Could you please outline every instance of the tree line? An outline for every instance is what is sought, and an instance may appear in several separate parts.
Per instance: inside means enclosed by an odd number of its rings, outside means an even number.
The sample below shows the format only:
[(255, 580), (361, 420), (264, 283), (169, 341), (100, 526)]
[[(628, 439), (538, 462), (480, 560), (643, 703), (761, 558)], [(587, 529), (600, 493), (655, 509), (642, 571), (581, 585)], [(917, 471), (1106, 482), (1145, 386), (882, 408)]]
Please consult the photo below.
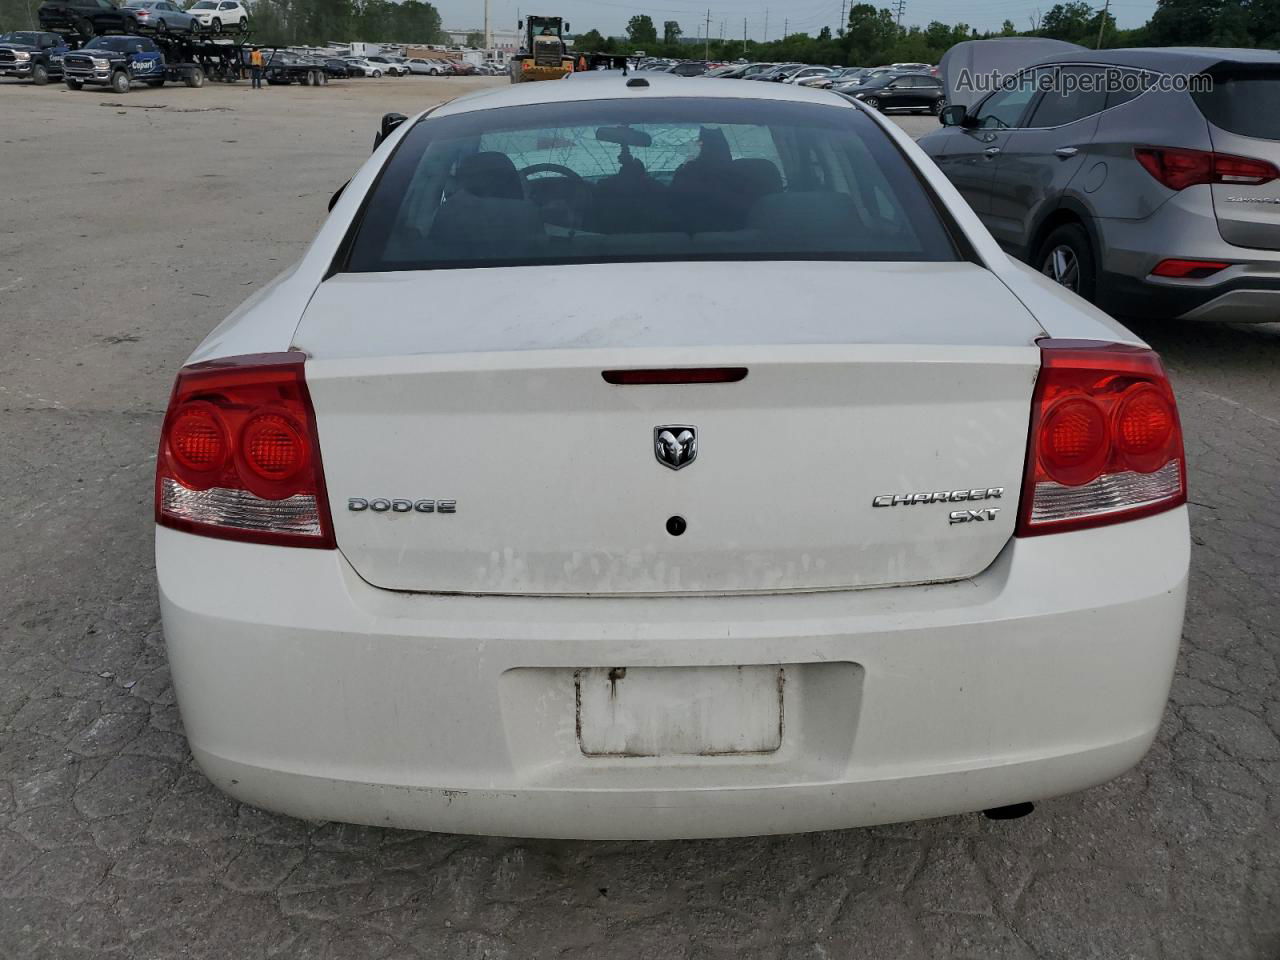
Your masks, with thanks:
[[(435, 6), (422, 0), (277, 0), (253, 0), (246, 5), (250, 8), (252, 37), (255, 42), (270, 45), (323, 45), (332, 41), (396, 42), (418, 44), (441, 43), (446, 41), (439, 13)], [(0, 0), (0, 31), (38, 28), (37, 12), (40, 0)], [(188, 5), (180, 0), (179, 6)]]
[(935, 20), (925, 26), (900, 26), (891, 10), (868, 3), (853, 4), (846, 23), (835, 31), (825, 26), (817, 34), (795, 33), (768, 42), (714, 37), (691, 45), (677, 20), (664, 20), (661, 31), (650, 15), (637, 14), (629, 20), (625, 38), (610, 38), (593, 29), (575, 37), (576, 50), (626, 54), (640, 49), (653, 56), (715, 59), (871, 66), (896, 62), (937, 63), (948, 48), (961, 41), (1006, 36), (1027, 36), (1059, 39), (1092, 48), (1192, 45), (1280, 48), (1280, 0), (1157, 0), (1157, 8), (1148, 23), (1133, 29), (1118, 29), (1114, 16), (1105, 7), (1074, 0), (1055, 4), (1047, 13), (1031, 15), (1025, 25), (1006, 20), (999, 31), (980, 31), (964, 23), (950, 25)]

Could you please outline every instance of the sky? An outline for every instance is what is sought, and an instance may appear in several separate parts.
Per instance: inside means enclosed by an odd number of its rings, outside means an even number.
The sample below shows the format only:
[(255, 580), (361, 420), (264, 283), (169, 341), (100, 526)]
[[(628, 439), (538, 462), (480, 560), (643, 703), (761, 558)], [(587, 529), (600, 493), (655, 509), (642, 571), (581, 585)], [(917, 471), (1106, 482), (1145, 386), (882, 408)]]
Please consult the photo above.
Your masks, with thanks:
[[(835, 28), (841, 12), (840, 0), (691, 0), (530, 0), (490, 0), (491, 28), (514, 29), (520, 12), (561, 16), (569, 20), (575, 33), (596, 29), (607, 35), (624, 35), (626, 23), (633, 14), (646, 13), (652, 17), (660, 32), (663, 20), (678, 20), (686, 36), (701, 35), (710, 7), (712, 37), (727, 36), (742, 37), (744, 16), (750, 39), (764, 40), (767, 9), (768, 39), (778, 39), (783, 30), (816, 34), (825, 24)], [(924, 25), (935, 19), (950, 24), (963, 22), (980, 30), (998, 30), (1005, 19), (1010, 19), (1022, 30), (1031, 29), (1031, 16), (1048, 11), (1057, 0), (907, 0), (902, 23)], [(483, 0), (434, 0), (448, 29), (462, 29), (483, 24)], [(1112, 0), (1111, 8), (1121, 28), (1136, 27), (1147, 21), (1155, 7), (1155, 0)], [(878, 6), (892, 6), (892, 0), (868, 0)]]

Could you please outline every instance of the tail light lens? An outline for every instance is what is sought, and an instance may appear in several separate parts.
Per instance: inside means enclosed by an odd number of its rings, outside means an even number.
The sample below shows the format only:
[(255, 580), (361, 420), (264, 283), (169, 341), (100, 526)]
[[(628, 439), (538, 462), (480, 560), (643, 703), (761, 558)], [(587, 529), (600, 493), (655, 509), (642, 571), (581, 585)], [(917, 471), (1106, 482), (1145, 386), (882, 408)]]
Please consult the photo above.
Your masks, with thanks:
[(304, 357), (296, 353), (243, 356), (191, 365), (180, 370), (164, 422), (157, 464), (155, 504), (157, 524), (207, 536), (269, 544), (325, 548), (335, 547), (317, 440), (315, 419), (304, 376)]
[(1232, 266), (1227, 262), (1179, 259), (1164, 259), (1152, 271), (1152, 276), (1181, 279), (1204, 279)]
[(1215, 183), (1243, 185), (1259, 185), (1280, 178), (1280, 169), (1270, 162), (1218, 153), (1178, 148), (1152, 147), (1138, 147), (1134, 152), (1137, 160), (1151, 176), (1170, 189), (1178, 191), (1194, 185)]
[(1186, 502), (1185, 464), (1182, 435), (1173, 393), (1157, 355), (1147, 348), (1092, 341), (1041, 340), (1042, 364), (1033, 399), (1027, 460), (1016, 533), (1026, 536), (1092, 527), (1133, 519), (1171, 509)]

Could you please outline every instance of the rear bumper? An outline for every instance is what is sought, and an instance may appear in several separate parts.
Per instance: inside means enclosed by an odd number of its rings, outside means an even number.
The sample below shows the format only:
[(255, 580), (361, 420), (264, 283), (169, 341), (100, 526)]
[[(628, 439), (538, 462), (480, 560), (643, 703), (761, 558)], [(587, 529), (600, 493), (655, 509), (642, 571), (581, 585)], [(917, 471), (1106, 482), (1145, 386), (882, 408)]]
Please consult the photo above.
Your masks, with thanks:
[[(1112, 313), (1123, 316), (1240, 322), (1280, 322), (1280, 251), (1233, 246), (1222, 238), (1207, 187), (1191, 187), (1164, 204), (1144, 221), (1099, 218), (1095, 221), (1102, 246), (1098, 263), (1105, 268), (1099, 278), (1099, 304)], [(1152, 277), (1150, 272), (1167, 257), (1227, 262), (1233, 265), (1203, 280), (1182, 280)]]
[[(338, 552), (250, 546), (158, 529), (157, 564), (166, 641), (185, 728), (198, 763), (215, 784), (243, 801), (293, 815), (431, 830), (543, 837), (640, 838), (731, 836), (829, 829), (936, 816), (1060, 794), (1108, 780), (1137, 763), (1153, 739), (1163, 713), (1182, 624), (1189, 550), (1186, 512), (1182, 509), (1116, 527), (1013, 541), (986, 573), (967, 581), (931, 586), (791, 595), (687, 598), (535, 598), (408, 595), (379, 590), (361, 582)], [(573, 671), (586, 667), (730, 666), (781, 663), (787, 675), (782, 746), (771, 754), (663, 757), (586, 756), (579, 745)]]

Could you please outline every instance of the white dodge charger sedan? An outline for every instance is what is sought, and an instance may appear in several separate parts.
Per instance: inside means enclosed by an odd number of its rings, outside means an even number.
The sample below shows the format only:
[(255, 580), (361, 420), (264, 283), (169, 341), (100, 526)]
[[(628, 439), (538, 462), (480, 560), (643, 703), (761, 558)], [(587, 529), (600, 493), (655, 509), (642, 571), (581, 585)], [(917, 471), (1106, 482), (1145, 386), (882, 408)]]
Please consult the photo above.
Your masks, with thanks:
[(156, 555), (165, 634), (185, 729), (198, 766), (224, 791), (251, 804), (304, 817), (467, 833), (580, 838), (704, 837), (810, 831), (1018, 806), (1113, 779), (1144, 756), (1162, 718), (1183, 619), (1189, 555), (1184, 448), (1173, 395), (1158, 357), (1121, 325), (1004, 255), (945, 178), (904, 134), (871, 111), (828, 93), (775, 84), (698, 84), (657, 75), (602, 74), (585, 82), (525, 84), (453, 101), (385, 129), (379, 147), (346, 187), (305, 257), (216, 328), (177, 374), (157, 459)]

